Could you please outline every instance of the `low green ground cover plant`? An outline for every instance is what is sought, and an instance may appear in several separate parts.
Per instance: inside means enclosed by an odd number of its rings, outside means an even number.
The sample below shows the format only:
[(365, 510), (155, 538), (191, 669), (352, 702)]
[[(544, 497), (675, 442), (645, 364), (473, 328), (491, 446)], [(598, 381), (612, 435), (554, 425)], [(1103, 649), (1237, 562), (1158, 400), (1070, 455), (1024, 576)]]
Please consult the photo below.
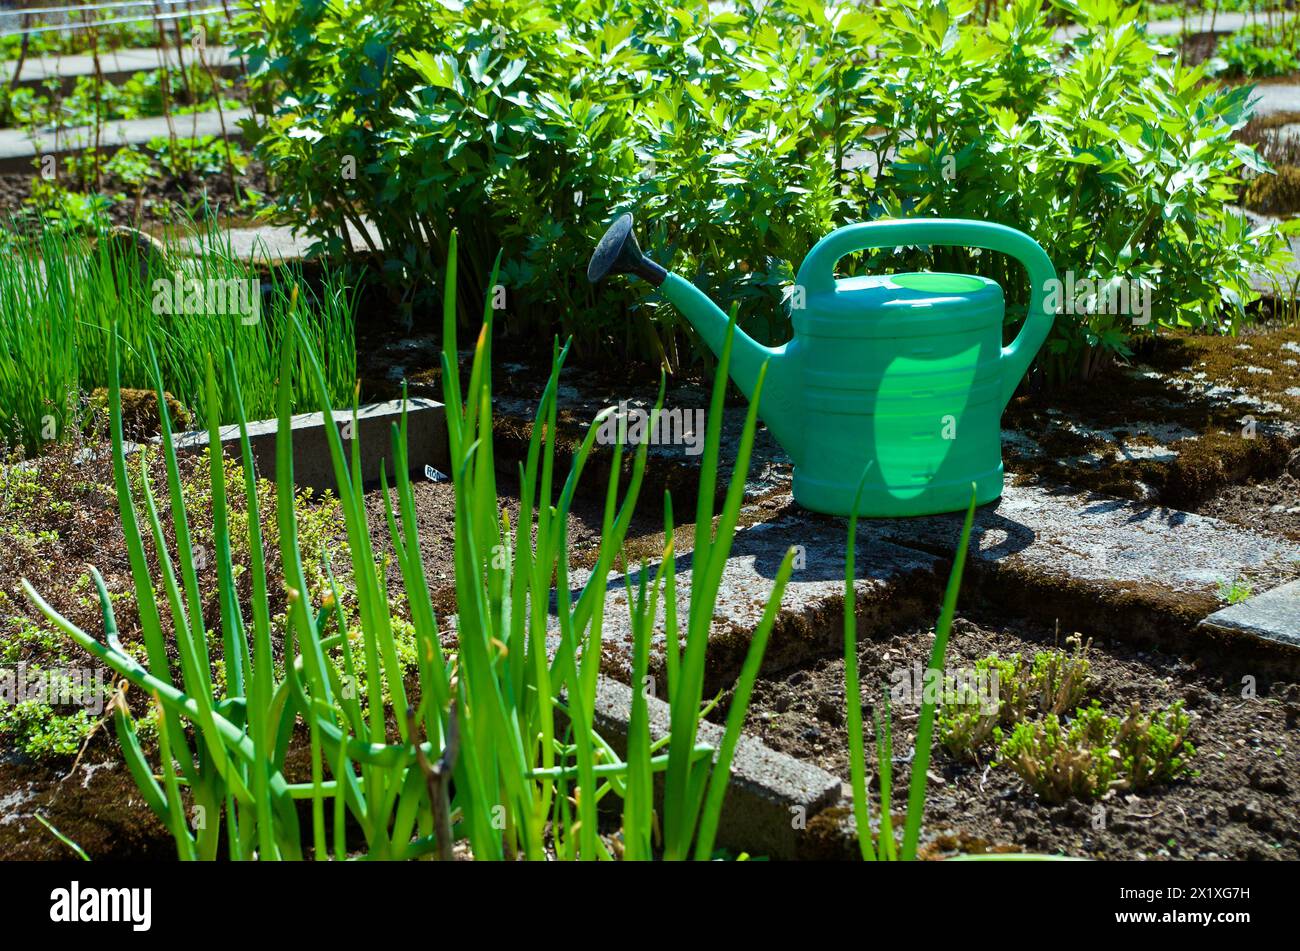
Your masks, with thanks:
[(169, 139), (160, 136), (150, 140), (145, 147), (165, 172), (174, 176), (189, 175), (207, 176), (220, 173), (230, 167), (239, 175), (247, 169), (249, 157), (240, 145), (226, 141), (216, 136), (209, 135), (196, 138), (183, 138)]
[[(559, 324), (581, 355), (620, 353), (677, 366), (705, 356), (679, 318), (655, 295), (611, 289), (598, 306), (577, 268), (613, 216), (630, 209), (650, 225), (647, 252), (718, 298), (739, 301), (741, 324), (761, 341), (782, 343), (790, 335), (785, 303), (797, 264), (816, 240), (841, 223), (891, 216), (957, 216), (998, 221), (1034, 235), (1062, 273), (1093, 284), (1064, 307), (1041, 363), (1054, 380), (1088, 374), (1129, 353), (1132, 337), (1168, 326), (1228, 330), (1241, 325), (1256, 294), (1247, 275), (1279, 266), (1286, 245), (1276, 228), (1255, 229), (1227, 209), (1245, 178), (1270, 171), (1253, 149), (1232, 139), (1252, 113), (1247, 89), (1219, 89), (1203, 67), (1189, 67), (1139, 27), (1137, 9), (1109, 0), (1056, 0), (1051, 12), (1084, 25), (1077, 37), (1061, 40), (1038, 0), (1016, 0), (987, 17), (969, 0), (888, 0), (875, 7), (785, 0), (718, 10), (699, 0), (646, 9), (627, 0), (469, 0), (398, 0), (375, 7), (263, 3), (247, 20), (245, 43), (255, 101), (269, 105), (256, 134), (258, 155), (281, 184), (279, 208), (333, 250), (346, 246), (344, 225), (372, 221), (384, 242), (364, 247), (415, 314), (415, 289), (433, 288), (449, 228), (505, 241), (501, 281), (511, 301), (503, 330), (524, 336)], [(1026, 298), (1021, 271), (996, 255), (949, 252), (933, 256), (912, 252), (852, 264), (874, 268), (924, 264), (994, 275), (1007, 289), (1013, 322)], [(465, 246), (468, 294), (461, 311), (474, 312), (497, 246), (477, 241)]]
[(1149, 713), (1135, 703), (1124, 716), (1109, 715), (1091, 694), (1092, 678), (1088, 653), (1091, 643), (1077, 634), (1066, 640), (1068, 650), (1051, 649), (1037, 652), (1030, 658), (1016, 653), (1004, 659), (993, 653), (975, 663), (975, 684), (996, 684), (996, 702), (952, 682), (937, 715), (938, 740), (953, 756), (972, 759), (991, 751), (993, 764), (1016, 771), (1034, 791), (1053, 803), (1069, 798), (1094, 799), (1113, 789), (1138, 791), (1190, 775), (1195, 748), (1187, 739), (1194, 722), (1180, 701)]
[[(126, 549), (117, 520), (118, 506), (104, 437), (75, 435), (32, 460), (0, 460), (0, 548), (6, 555), (0, 562), (0, 677), (24, 675), (28, 683), (42, 682), (44, 670), (70, 683), (67, 692), (30, 697), (20, 703), (0, 703), (0, 746), (34, 759), (66, 767), (100, 725), (114, 686), (111, 672), (91, 669), (84, 654), (36, 610), (23, 595), (20, 578), (29, 578), (63, 615), (84, 626), (99, 621), (99, 596), (86, 564), (92, 560), (103, 570), (120, 626), (129, 632), (138, 623)], [(219, 621), (212, 527), (212, 484), (208, 467), (183, 457), (178, 470), (191, 525), (191, 545), (197, 553), (204, 623), (213, 628)], [(294, 496), (295, 522), (303, 550), (331, 553), (330, 571), (347, 584), (346, 548), (338, 542), (343, 523), (335, 501), (303, 491)], [(266, 555), (272, 631), (281, 640), (287, 602), (278, 557), (274, 483), (259, 477), (256, 488)], [(232, 556), (240, 567), (249, 563), (246, 507), (242, 505), (243, 469), (230, 458), (225, 461), (224, 478), (232, 536)], [(155, 483), (166, 480), (164, 456), (157, 448), (143, 447), (137, 457)], [(314, 591), (327, 582), (314, 559), (306, 567)], [(145, 715), (136, 726), (141, 735), (156, 739), (153, 716)], [(168, 511), (160, 512), (164, 535), (173, 546), (175, 535)], [(142, 491), (141, 474), (134, 464), (129, 473), (134, 491)], [(249, 589), (246, 573), (239, 576), (239, 590), (246, 601)], [(101, 408), (94, 410), (107, 419), (107, 392)], [(95, 424), (90, 429), (105, 433), (108, 427)], [(122, 420), (129, 432), (129, 409)]]
[(1050, 713), (1061, 714), (1074, 709), (1085, 700), (1091, 685), (1091, 665), (1087, 655), (1091, 644), (1077, 634), (1067, 639), (1068, 652), (1055, 649), (1036, 652), (1031, 658), (1015, 653), (1004, 659), (995, 654), (976, 660), (973, 684), (993, 686), (996, 690), (996, 698), (980, 697), (969, 683), (950, 680), (945, 696), (954, 698), (940, 707), (938, 718), (938, 741), (952, 754), (961, 757), (974, 757), (985, 745), (1000, 739), (1002, 730), (1012, 728), (1030, 716)]
[[(187, 17), (176, 22), (174, 26), (164, 25), (165, 33), (160, 36), (159, 24), (150, 17), (130, 22), (97, 23), (94, 30), (85, 29), (53, 30), (29, 34), (26, 39), (17, 35), (0, 37), (0, 52), (6, 60), (14, 61), (25, 51), (27, 56), (45, 55), (88, 54), (97, 48), (102, 54), (118, 49), (146, 48), (174, 44), (178, 32), (185, 44), (192, 43), (195, 29), (202, 26), (207, 43), (213, 44), (229, 42), (231, 35), (228, 18), (222, 13)], [(104, 19), (122, 20), (122, 15), (109, 13)]]
[(1238, 578), (1230, 580), (1221, 580), (1218, 584), (1217, 591), (1220, 599), (1230, 605), (1238, 604), (1249, 599), (1253, 593), (1253, 588), (1251, 584)]
[[(124, 387), (150, 387), (149, 347), (153, 348), (167, 375), (169, 391), (204, 424), (210, 407), (203, 399), (203, 357), (230, 350), (242, 376), (245, 408), (256, 419), (274, 415), (280, 344), (290, 329), (289, 311), (296, 306), (310, 331), (332, 399), (348, 400), (356, 385), (355, 296), (343, 271), (329, 267), (318, 286), (307, 285), (298, 268), (273, 269), (265, 282), (252, 266), (236, 257), (227, 237), (211, 225), (197, 233), (198, 252), (184, 256), (99, 223), (89, 239), (77, 232), (46, 228), (30, 243), (10, 233), (6, 265), (0, 276), (0, 444), (22, 446), (30, 455), (63, 436), (78, 418), (81, 397), (109, 384), (108, 342), (115, 332), (122, 340), (118, 374)], [(309, 365), (299, 360), (291, 372), (291, 406), (295, 412), (315, 408)], [(235, 421), (234, 399), (228, 394), (213, 410), (220, 425)]]
[(1000, 763), (1007, 765), (1048, 801), (1059, 802), (1072, 797), (1082, 799), (1098, 798), (1112, 789), (1139, 791), (1190, 775), (1195, 748), (1187, 739), (1193, 722), (1180, 700), (1163, 709), (1145, 714), (1136, 703), (1122, 718), (1106, 714), (1097, 700), (1077, 710), (1068, 722), (1051, 712), (1040, 721), (1018, 723), (1002, 743), (998, 754)]
[[(22, 207), (12, 214), (13, 223), (29, 234), (48, 229), (93, 237), (118, 205), (134, 206), (125, 219), (139, 224), (144, 219), (146, 194), (150, 187), (165, 194), (151, 203), (149, 217), (181, 228), (193, 223), (194, 219), (255, 213), (266, 207), (263, 193), (244, 179), (250, 168), (251, 158), (241, 144), (214, 136), (155, 138), (139, 147), (127, 147), (105, 154), (92, 147), (66, 157), (50, 178), (39, 174), (31, 178), (30, 192)], [(205, 182), (217, 174), (236, 184), (235, 199), (220, 207), (211, 203)]]
[(65, 94), (56, 81), (49, 88), (25, 86), (6, 91), (0, 101), (8, 111), (3, 116), (7, 125), (36, 132), (90, 126), (98, 122), (129, 120), (170, 114), (176, 115), (215, 110), (220, 96), (222, 109), (236, 109), (243, 105), (233, 94), (234, 80), (206, 70), (191, 61), (187, 50), (185, 70), (176, 67), (138, 72), (120, 82), (108, 82), (94, 75), (78, 76)]

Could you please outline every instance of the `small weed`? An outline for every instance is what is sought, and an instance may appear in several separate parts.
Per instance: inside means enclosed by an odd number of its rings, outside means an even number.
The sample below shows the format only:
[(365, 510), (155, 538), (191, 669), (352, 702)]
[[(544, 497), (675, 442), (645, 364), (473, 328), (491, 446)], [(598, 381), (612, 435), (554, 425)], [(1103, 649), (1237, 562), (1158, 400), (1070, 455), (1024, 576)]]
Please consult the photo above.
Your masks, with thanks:
[(1091, 638), (1086, 643), (1077, 632), (1065, 642), (1072, 649), (1069, 654), (1056, 650), (1040, 652), (1035, 655), (1029, 677), (1029, 692), (1041, 712), (1059, 714), (1076, 707), (1085, 699), (1091, 676), (1091, 665), (1087, 655), (1091, 645)]
[(1091, 681), (1091, 665), (1087, 655), (1092, 643), (1075, 634), (1065, 642), (1072, 648), (1069, 652), (1054, 649), (1037, 652), (1030, 660), (1017, 653), (1003, 660), (995, 653), (976, 662), (974, 683), (987, 685), (996, 692), (990, 697), (979, 696), (968, 686), (959, 686), (951, 680), (952, 689), (944, 694), (956, 698), (941, 708), (938, 720), (940, 742), (953, 756), (973, 758), (978, 750), (991, 742), (1001, 743), (1003, 729), (1014, 728), (1035, 714), (1061, 714), (1078, 706), (1086, 697)]
[(976, 751), (996, 738), (1001, 726), (1014, 724), (1028, 704), (1027, 682), (1021, 675), (1026, 668), (1019, 654), (1003, 659), (994, 654), (977, 661), (975, 665), (976, 683), (996, 685), (995, 702), (991, 704), (968, 687), (954, 687), (954, 702), (943, 704), (938, 715), (939, 742), (953, 755), (959, 757), (973, 757)]
[(999, 762), (1015, 770), (1040, 796), (1055, 803), (1071, 798), (1090, 799), (1099, 797), (1111, 789), (1138, 791), (1190, 775), (1189, 762), (1196, 750), (1187, 740), (1193, 722), (1180, 700), (1162, 710), (1146, 714), (1135, 704), (1124, 718), (1109, 716), (1095, 699), (1090, 705), (1077, 709), (1073, 720), (1063, 720), (1057, 713), (1048, 713), (1042, 721), (1018, 723), (999, 749)]
[(1235, 578), (1231, 581), (1220, 581), (1218, 585), (1218, 595), (1221, 600), (1231, 605), (1243, 602), (1252, 596), (1253, 591), (1250, 585)]

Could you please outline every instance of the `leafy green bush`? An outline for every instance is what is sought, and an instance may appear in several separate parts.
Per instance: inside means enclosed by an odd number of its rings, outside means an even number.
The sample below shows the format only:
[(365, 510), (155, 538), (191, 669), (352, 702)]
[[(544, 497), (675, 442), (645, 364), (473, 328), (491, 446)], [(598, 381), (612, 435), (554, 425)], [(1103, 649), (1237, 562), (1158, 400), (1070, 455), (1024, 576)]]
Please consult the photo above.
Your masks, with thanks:
[[(972, 217), (1016, 226), (1037, 238), (1063, 274), (1151, 293), (1140, 317), (1083, 298), (1060, 318), (1044, 362), (1055, 377), (1088, 372), (1128, 349), (1130, 335), (1168, 325), (1228, 328), (1241, 321), (1254, 295), (1247, 272), (1277, 265), (1286, 245), (1272, 230), (1256, 232), (1226, 209), (1245, 176), (1268, 170), (1252, 149), (1231, 139), (1251, 114), (1246, 90), (1219, 90), (1142, 31), (1116, 0), (1060, 0), (1059, 7), (1086, 27), (1073, 41), (1058, 40), (1038, 0), (1014, 0), (986, 24), (972, 14), (973, 0), (888, 0), (873, 8), (784, 0), (716, 12), (703, 0), (648, 7), (625, 0), (393, 0), (378, 6), (307, 4), (276, 0), (252, 12), (244, 25), (254, 101), (269, 113), (256, 133), (258, 153), (281, 186), (281, 209), (333, 251), (348, 244), (344, 225), (372, 221), (384, 245), (364, 239), (413, 317), (436, 286), (435, 268), (453, 225), (467, 238), (466, 314), (480, 297), (496, 250), (504, 246), (505, 328), (526, 335), (558, 325), (583, 353), (629, 353), (684, 364), (682, 321), (658, 298), (629, 287), (610, 288), (597, 302), (582, 279), (582, 264), (611, 217), (634, 207), (648, 224), (648, 253), (721, 299), (741, 301), (740, 323), (764, 342), (788, 339), (789, 323), (780, 301), (804, 252), (837, 224), (891, 215)], [(1019, 267), (986, 252), (885, 257), (883, 264), (926, 263), (989, 274), (1005, 283), (1013, 321), (1027, 294)]]
[(1294, 31), (1285, 26), (1281, 28), (1272, 28), (1266, 24), (1251, 24), (1220, 40), (1214, 56), (1222, 63), (1217, 65), (1223, 76), (1259, 78), (1286, 75), (1300, 71), (1300, 64)]
[[(867, 17), (852, 12), (833, 25), (813, 0), (777, 4), (766, 13), (714, 13), (705, 0), (652, 9), (623, 0), (494, 0), (461, 4), (410, 0), (373, 7), (282, 3), (265, 3), (250, 21), (249, 59), (254, 100), (277, 99), (258, 141), (258, 153), (280, 184), (283, 208), (332, 250), (344, 243), (342, 225), (370, 219), (383, 239), (385, 271), (405, 297), (433, 290), (434, 268), (452, 226), (463, 236), (466, 313), (477, 308), (495, 252), (506, 246), (501, 281), (510, 293), (505, 329), (520, 333), (560, 326), (583, 352), (674, 349), (676, 317), (629, 289), (595, 302), (580, 265), (615, 212), (636, 205), (652, 219), (651, 254), (701, 278), (718, 295), (762, 301), (745, 312), (772, 320), (771, 338), (786, 333), (778, 284), (791, 276), (789, 264), (836, 221), (858, 216), (865, 174), (841, 167), (850, 140), (862, 128), (851, 107), (852, 90), (862, 79), (862, 63), (822, 57), (830, 36), (857, 49)], [(797, 12), (809, 41), (790, 43), (788, 27)], [(627, 325), (627, 307), (664, 319)]]
[(1072, 719), (1064, 723), (1056, 713), (1048, 713), (1041, 722), (1019, 722), (999, 749), (999, 760), (1017, 772), (1033, 788), (1048, 801), (1059, 802), (1071, 797), (1083, 799), (1096, 798), (1111, 788), (1138, 790), (1177, 779), (1190, 773), (1190, 760), (1196, 749), (1186, 740), (1192, 723), (1180, 700), (1160, 711), (1145, 715), (1136, 704), (1123, 719), (1107, 715), (1095, 699), (1089, 706), (1078, 709)]
[[(1245, 319), (1245, 305), (1256, 297), (1247, 274), (1277, 266), (1284, 251), (1279, 234), (1253, 231), (1243, 218), (1224, 208), (1238, 195), (1242, 176), (1269, 169), (1253, 149), (1232, 140), (1251, 115), (1248, 89), (1219, 90), (1203, 72), (1162, 55), (1168, 52), (1136, 26), (1135, 11), (1110, 0), (1058, 1), (1086, 30), (1064, 45), (1054, 38), (1034, 0), (1011, 3), (985, 33), (936, 12), (946, 7), (923, 0), (897, 0), (899, 9), (880, 49), (883, 60), (915, 68), (916, 79), (879, 113), (881, 126), (905, 130), (908, 114), (921, 114), (919, 139), (903, 142), (890, 174), (901, 207), (929, 214), (988, 218), (1019, 227), (1041, 242), (1061, 275), (1149, 293), (1150, 314), (1116, 312), (1102, 300), (1084, 298), (1059, 318), (1041, 363), (1055, 377), (1090, 373), (1115, 354), (1127, 355), (1129, 336), (1163, 326), (1230, 327)], [(1023, 298), (1022, 280), (1002, 262), (958, 254), (955, 260), (999, 278), (1012, 296)], [(949, 157), (951, 174), (944, 178), (941, 161)]]

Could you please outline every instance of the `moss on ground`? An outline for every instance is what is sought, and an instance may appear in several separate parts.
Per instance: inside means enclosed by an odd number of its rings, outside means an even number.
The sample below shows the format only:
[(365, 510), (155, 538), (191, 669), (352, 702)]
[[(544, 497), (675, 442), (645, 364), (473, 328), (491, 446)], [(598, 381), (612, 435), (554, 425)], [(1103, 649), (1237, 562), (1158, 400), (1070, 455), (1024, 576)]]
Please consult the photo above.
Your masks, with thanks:
[[(158, 435), (162, 429), (155, 390), (124, 388), (120, 391), (124, 437), (128, 440), (140, 442)], [(172, 393), (163, 392), (173, 431), (185, 431), (193, 426), (194, 416)], [(101, 418), (108, 410), (108, 389), (101, 387), (92, 391), (89, 400), (90, 410)]]
[[(30, 604), (20, 585), (26, 579), (58, 611), (90, 633), (103, 637), (103, 619), (88, 570), (93, 564), (105, 578), (123, 642), (143, 659), (138, 611), (108, 453), (103, 443), (80, 444), (74, 440), (59, 445), (40, 458), (0, 470), (0, 598), (0, 662), (48, 670), (97, 667), (92, 658), (59, 632)], [(77, 706), (38, 704), (0, 716), (0, 751), (11, 748), (34, 758), (69, 761), (100, 720)], [(186, 453), (178, 461), (202, 595), (204, 623), (209, 630), (219, 630), (215, 549), (212, 533), (212, 497), (206, 454)], [(346, 547), (338, 542), (343, 520), (332, 496), (321, 502), (304, 493), (295, 501), (303, 553), (332, 553), (334, 570), (346, 581), (348, 574)], [(227, 458), (225, 476), (238, 591), (245, 617), (250, 616), (251, 581), (242, 467)], [(287, 596), (280, 578), (274, 485), (259, 480), (259, 503), (274, 624), (273, 637), (278, 645)], [(160, 451), (149, 447), (144, 458), (153, 488), (164, 493), (160, 511), (165, 542), (175, 558), (175, 535), (165, 498), (166, 476)], [(323, 588), (327, 580), (319, 559), (305, 558), (309, 579)], [(141, 457), (137, 452), (128, 462), (137, 502), (142, 498), (139, 480)], [(152, 577), (159, 578), (159, 562), (152, 541), (145, 542)], [(131, 694), (132, 709), (144, 712), (145, 698)], [(164, 610), (165, 635), (170, 639), (169, 621)]]
[[(1187, 333), (1164, 336), (1144, 343), (1134, 361), (1158, 372), (1148, 375), (1120, 367), (1111, 368), (1099, 379), (1019, 397), (1008, 406), (1003, 425), (1031, 436), (1042, 452), (1015, 458), (1008, 466), (1019, 478), (1062, 483), (1122, 498), (1157, 501), (1177, 508), (1193, 508), (1228, 485), (1254, 477), (1271, 477), (1281, 472), (1293, 447), (1291, 437), (1282, 433), (1282, 424), (1300, 414), (1300, 323), (1276, 323), (1231, 337)], [(1161, 441), (1143, 431), (1149, 425), (1176, 428), (1193, 436), (1164, 444), (1177, 454), (1172, 458), (1126, 458), (1121, 449), (1161, 446)], [(1174, 384), (1175, 380), (1235, 390), (1275, 409), (1260, 409), (1233, 403), (1228, 395), (1198, 395)], [(1061, 461), (1086, 459), (1092, 464), (1061, 465)], [(1078, 424), (1078, 429), (1062, 424), (1067, 420)]]
[(1293, 165), (1280, 165), (1276, 167), (1276, 173), (1261, 175), (1250, 182), (1245, 191), (1244, 204), (1249, 209), (1263, 214), (1278, 215), (1289, 215), (1300, 209), (1300, 168)]

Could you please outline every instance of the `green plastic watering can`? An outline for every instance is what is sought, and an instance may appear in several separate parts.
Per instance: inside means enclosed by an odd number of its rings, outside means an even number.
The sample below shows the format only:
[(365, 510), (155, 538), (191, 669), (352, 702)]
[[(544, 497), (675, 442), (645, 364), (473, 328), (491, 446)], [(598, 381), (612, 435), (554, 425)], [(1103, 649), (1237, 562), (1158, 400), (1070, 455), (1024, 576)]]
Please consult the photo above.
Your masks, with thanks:
[[(1002, 225), (962, 219), (883, 220), (846, 226), (821, 239), (801, 263), (791, 301), (794, 340), (768, 349), (736, 329), (730, 374), (746, 397), (751, 397), (762, 364), (769, 362), (758, 413), (794, 463), (793, 498), (811, 511), (848, 516), (866, 471), (857, 514), (869, 517), (915, 516), (966, 509), (973, 484), (980, 504), (999, 498), (1004, 480), (1000, 435), (1000, 415), (1052, 326), (1054, 316), (1045, 303), (1057, 274), (1042, 248), (1024, 233)], [(1005, 253), (1024, 263), (1031, 283), (1031, 300), (1023, 327), (1011, 345), (1003, 347), (1004, 295), (999, 283), (977, 275), (933, 272), (835, 278), (835, 263), (846, 254), (873, 248), (938, 245), (974, 247)], [(632, 215), (623, 215), (606, 232), (589, 262), (588, 277), (594, 284), (611, 273), (631, 273), (648, 281), (682, 312), (716, 354), (722, 350), (729, 317), (687, 279), (668, 272), (642, 254), (634, 237)]]

